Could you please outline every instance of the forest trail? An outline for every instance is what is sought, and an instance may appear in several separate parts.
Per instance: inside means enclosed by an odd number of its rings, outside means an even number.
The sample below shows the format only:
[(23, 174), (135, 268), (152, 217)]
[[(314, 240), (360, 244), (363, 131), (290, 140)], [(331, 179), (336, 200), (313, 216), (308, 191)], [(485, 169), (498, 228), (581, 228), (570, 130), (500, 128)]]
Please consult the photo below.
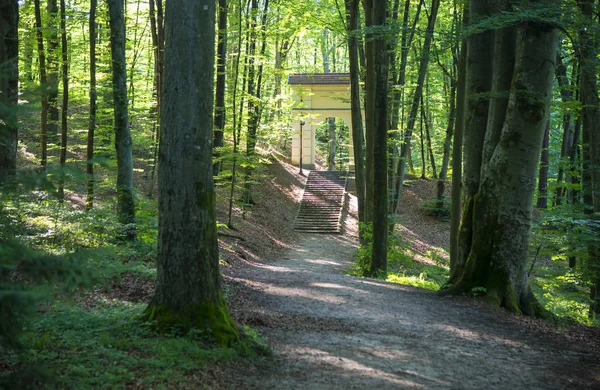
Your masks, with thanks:
[[(302, 234), (296, 246), (278, 259), (258, 263), (252, 261), (235, 276), (240, 301), (230, 305), (236, 320), (257, 329), (273, 349), (275, 357), (255, 363), (244, 361), (229, 370), (221, 382), (225, 388), (264, 389), (392, 389), (415, 388), (438, 389), (537, 389), (600, 388), (600, 362), (596, 353), (586, 349), (585, 342), (571, 343), (558, 332), (547, 331), (539, 323), (485, 307), (469, 299), (439, 297), (431, 291), (376, 280), (356, 278), (345, 274), (357, 246), (355, 235), (347, 229), (344, 235)], [(348, 214), (345, 218), (348, 227)]]

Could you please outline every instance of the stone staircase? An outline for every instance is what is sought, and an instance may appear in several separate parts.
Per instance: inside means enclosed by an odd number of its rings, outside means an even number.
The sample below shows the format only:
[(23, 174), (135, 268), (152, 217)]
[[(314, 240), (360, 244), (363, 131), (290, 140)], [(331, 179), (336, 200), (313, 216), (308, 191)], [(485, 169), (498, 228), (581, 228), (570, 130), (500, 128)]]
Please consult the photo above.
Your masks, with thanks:
[(341, 214), (343, 205), (347, 173), (338, 171), (311, 171), (308, 176), (299, 210), (295, 222), (295, 229), (299, 231), (311, 233), (339, 233), (341, 229)]

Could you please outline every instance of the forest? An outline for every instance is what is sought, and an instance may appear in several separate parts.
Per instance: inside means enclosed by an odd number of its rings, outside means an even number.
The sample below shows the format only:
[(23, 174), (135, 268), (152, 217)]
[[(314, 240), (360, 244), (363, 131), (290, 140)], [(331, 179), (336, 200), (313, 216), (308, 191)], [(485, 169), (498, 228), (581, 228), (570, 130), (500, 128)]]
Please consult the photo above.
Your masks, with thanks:
[[(600, 0), (311, 0), (0, 0), (0, 388), (348, 388), (363, 385), (378, 388), (598, 388), (600, 377)], [(309, 234), (293, 230), (303, 194), (307, 196), (311, 171), (343, 172), (345, 190), (337, 234)], [(347, 98), (335, 98), (348, 107), (349, 119), (299, 116), (311, 94), (292, 87), (292, 77), (323, 78), (329, 74), (347, 82)], [(303, 141), (312, 136), (317, 161), (303, 166)], [(452, 361), (461, 356), (472, 379), (463, 382)], [(300, 162), (295, 161), (294, 141), (300, 143)], [(493, 356), (482, 365), (478, 356)]]

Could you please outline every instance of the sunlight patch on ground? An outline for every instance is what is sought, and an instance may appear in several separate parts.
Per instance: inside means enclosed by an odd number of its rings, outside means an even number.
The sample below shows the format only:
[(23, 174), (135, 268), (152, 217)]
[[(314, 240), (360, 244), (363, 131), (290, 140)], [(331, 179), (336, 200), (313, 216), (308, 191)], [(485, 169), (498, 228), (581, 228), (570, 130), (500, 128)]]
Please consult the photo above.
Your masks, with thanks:
[(436, 325), (434, 326), (444, 332), (448, 332), (454, 334), (459, 337), (467, 340), (480, 341), (485, 341), (487, 342), (492, 341), (496, 343), (505, 345), (514, 348), (524, 348), (528, 347), (524, 344), (511, 339), (496, 336), (496, 335), (487, 333), (483, 333), (476, 331), (463, 328), (458, 328), (454, 326), (450, 325)]
[[(369, 377), (374, 379), (383, 380), (400, 388), (427, 388), (422, 384), (404, 377), (408, 376), (415, 377), (423, 377), (441, 386), (448, 385), (448, 383), (431, 377), (425, 377), (420, 373), (408, 370), (401, 370), (403, 361), (410, 361), (411, 356), (403, 352), (395, 350), (391, 350), (381, 351), (380, 358), (398, 361), (398, 368), (393, 373), (385, 370), (379, 369), (370, 365), (364, 364), (357, 360), (362, 357), (358, 356), (354, 359), (336, 355), (321, 349), (306, 347), (296, 347), (293, 351), (299, 358), (306, 359), (311, 361), (316, 360), (319, 365), (329, 365), (340, 369), (346, 372), (352, 372), (359, 373), (361, 377)], [(368, 355), (376, 355), (376, 348), (369, 348)]]

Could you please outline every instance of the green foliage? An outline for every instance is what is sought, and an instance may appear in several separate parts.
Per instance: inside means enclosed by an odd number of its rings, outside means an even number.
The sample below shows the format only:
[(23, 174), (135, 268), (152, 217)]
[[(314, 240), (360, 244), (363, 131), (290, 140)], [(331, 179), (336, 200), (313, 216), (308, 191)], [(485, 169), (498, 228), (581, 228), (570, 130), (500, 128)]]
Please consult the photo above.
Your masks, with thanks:
[(450, 218), (451, 214), (451, 198), (444, 198), (441, 203), (442, 203), (440, 208), (440, 202), (436, 199), (432, 199), (426, 200), (421, 203), (421, 207), (427, 215), (433, 216), (441, 218), (446, 219)]
[[(387, 275), (378, 275), (378, 278), (394, 283), (409, 285), (436, 291), (440, 289), (448, 277), (448, 265), (447, 254), (442, 248), (433, 248), (425, 254), (429, 262), (423, 262), (412, 260), (417, 254), (412, 248), (409, 242), (400, 238), (401, 237), (395, 235), (389, 238), (388, 257), (388, 271)], [(372, 231), (370, 225), (361, 225), (361, 229), (364, 229), (364, 235), (366, 244), (359, 246), (353, 265), (348, 272), (350, 275), (362, 277), (366, 272), (370, 263), (371, 255), (371, 243)]]
[[(49, 311), (44, 318), (34, 323), (27, 334), (27, 343), (31, 346), (24, 357), (26, 363), (37, 363), (53, 374), (53, 385), (59, 388), (75, 388), (82, 389), (138, 387), (147, 388), (166, 385), (171, 388), (180, 388), (190, 384), (194, 373), (207, 363), (234, 358), (238, 352), (231, 349), (213, 348), (210, 339), (200, 332), (190, 332), (184, 337), (174, 333), (160, 334), (155, 332), (152, 327), (136, 319), (140, 317), (145, 305), (114, 302), (109, 308), (86, 311), (74, 307), (55, 308)], [(18, 363), (13, 359), (2, 357), (1, 363), (12, 368)]]

